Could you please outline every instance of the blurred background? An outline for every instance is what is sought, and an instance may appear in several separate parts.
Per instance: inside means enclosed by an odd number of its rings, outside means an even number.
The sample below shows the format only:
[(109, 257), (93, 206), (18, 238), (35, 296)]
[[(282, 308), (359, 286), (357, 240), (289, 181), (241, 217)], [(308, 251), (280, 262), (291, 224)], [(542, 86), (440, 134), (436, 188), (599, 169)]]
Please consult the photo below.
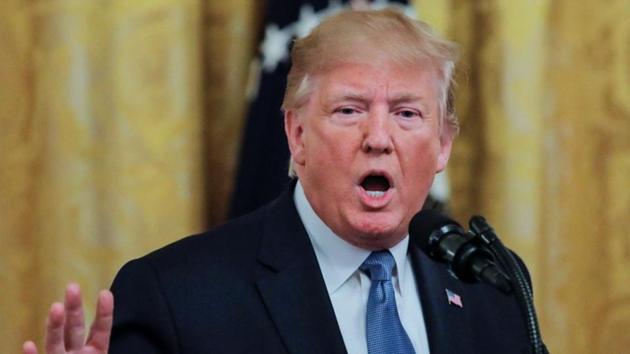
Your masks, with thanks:
[[(346, 1), (250, 0), (2, 0), (0, 8), (0, 353), (17, 353), (27, 337), (42, 342), (45, 315), (52, 301), (61, 299), (68, 280), (81, 283), (91, 319), (97, 289), (106, 288), (123, 263), (184, 236), (202, 231), (254, 206), (242, 202), (259, 203), (283, 188), (286, 164), (279, 109), (282, 82), (271, 82), (287, 68), (286, 48), (292, 36), (304, 33), (321, 17), (339, 8)], [(526, 260), (533, 278), (536, 304), (544, 339), (552, 353), (628, 353), (630, 346), (630, 116), (630, 0), (556, 0), (416, 0), (414, 13), (447, 37), (462, 45), (457, 100), (462, 129), (438, 195), (462, 224), (473, 214), (484, 214), (505, 242)], [(388, 1), (374, 1), (380, 7)]]

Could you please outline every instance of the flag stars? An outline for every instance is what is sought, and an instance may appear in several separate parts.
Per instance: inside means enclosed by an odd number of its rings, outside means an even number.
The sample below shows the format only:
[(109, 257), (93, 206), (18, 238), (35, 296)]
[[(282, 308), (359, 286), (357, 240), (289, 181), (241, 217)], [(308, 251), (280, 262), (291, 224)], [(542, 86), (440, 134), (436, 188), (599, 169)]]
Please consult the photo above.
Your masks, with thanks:
[(320, 20), (319, 16), (315, 12), (311, 4), (306, 4), (301, 7), (300, 12), (299, 19), (295, 25), (295, 31), (297, 36), (301, 38), (309, 34), (312, 29), (319, 24)]
[(271, 72), (275, 70), (279, 62), (286, 60), (288, 57), (288, 46), (292, 36), (290, 29), (279, 29), (278, 25), (272, 23), (267, 26), (265, 32), (264, 40), (261, 45), (261, 50), (263, 58), (262, 67), (266, 72)]

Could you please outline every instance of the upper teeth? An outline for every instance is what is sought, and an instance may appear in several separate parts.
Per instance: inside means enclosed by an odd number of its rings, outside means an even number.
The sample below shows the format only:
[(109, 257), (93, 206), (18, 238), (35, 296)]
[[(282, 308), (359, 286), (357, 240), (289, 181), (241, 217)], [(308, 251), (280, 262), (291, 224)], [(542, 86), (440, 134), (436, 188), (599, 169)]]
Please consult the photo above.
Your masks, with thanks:
[(380, 197), (384, 195), (386, 193), (383, 191), (366, 191), (369, 196), (374, 197)]

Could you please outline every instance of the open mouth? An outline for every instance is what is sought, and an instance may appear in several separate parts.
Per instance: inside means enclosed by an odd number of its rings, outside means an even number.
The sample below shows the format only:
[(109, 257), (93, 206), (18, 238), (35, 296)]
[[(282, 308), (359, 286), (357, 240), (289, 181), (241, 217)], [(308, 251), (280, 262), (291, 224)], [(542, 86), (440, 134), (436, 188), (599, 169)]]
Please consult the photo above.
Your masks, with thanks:
[(371, 197), (376, 197), (374, 198), (382, 197), (392, 186), (392, 185), (389, 179), (386, 175), (378, 173), (370, 173), (364, 177), (360, 185), (367, 193)]

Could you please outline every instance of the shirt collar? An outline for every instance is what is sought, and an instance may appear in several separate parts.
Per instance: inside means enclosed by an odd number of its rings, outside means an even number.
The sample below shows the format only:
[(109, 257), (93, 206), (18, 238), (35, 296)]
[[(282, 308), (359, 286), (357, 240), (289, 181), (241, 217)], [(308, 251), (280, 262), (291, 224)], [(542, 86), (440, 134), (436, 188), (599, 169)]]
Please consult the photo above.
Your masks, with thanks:
[[(320, 218), (312, 208), (304, 193), (303, 187), (298, 179), (295, 189), (294, 198), (296, 208), (312, 244), (329, 294), (334, 293), (354, 274), (372, 251), (354, 246), (335, 234)], [(395, 259), (397, 267), (398, 281), (395, 285), (401, 293), (403, 288), (399, 283), (404, 283), (407, 258), (406, 256), (409, 239), (408, 234), (397, 244), (389, 249)]]
[(390, 253), (393, 255), (397, 266), (393, 275), (397, 277), (397, 281), (394, 282), (394, 286), (396, 286), (400, 294), (404, 296), (403, 290), (406, 287), (401, 284), (405, 284), (407, 272), (407, 265), (408, 259), (407, 254), (409, 239), (409, 235), (406, 235), (400, 242), (389, 249)]

